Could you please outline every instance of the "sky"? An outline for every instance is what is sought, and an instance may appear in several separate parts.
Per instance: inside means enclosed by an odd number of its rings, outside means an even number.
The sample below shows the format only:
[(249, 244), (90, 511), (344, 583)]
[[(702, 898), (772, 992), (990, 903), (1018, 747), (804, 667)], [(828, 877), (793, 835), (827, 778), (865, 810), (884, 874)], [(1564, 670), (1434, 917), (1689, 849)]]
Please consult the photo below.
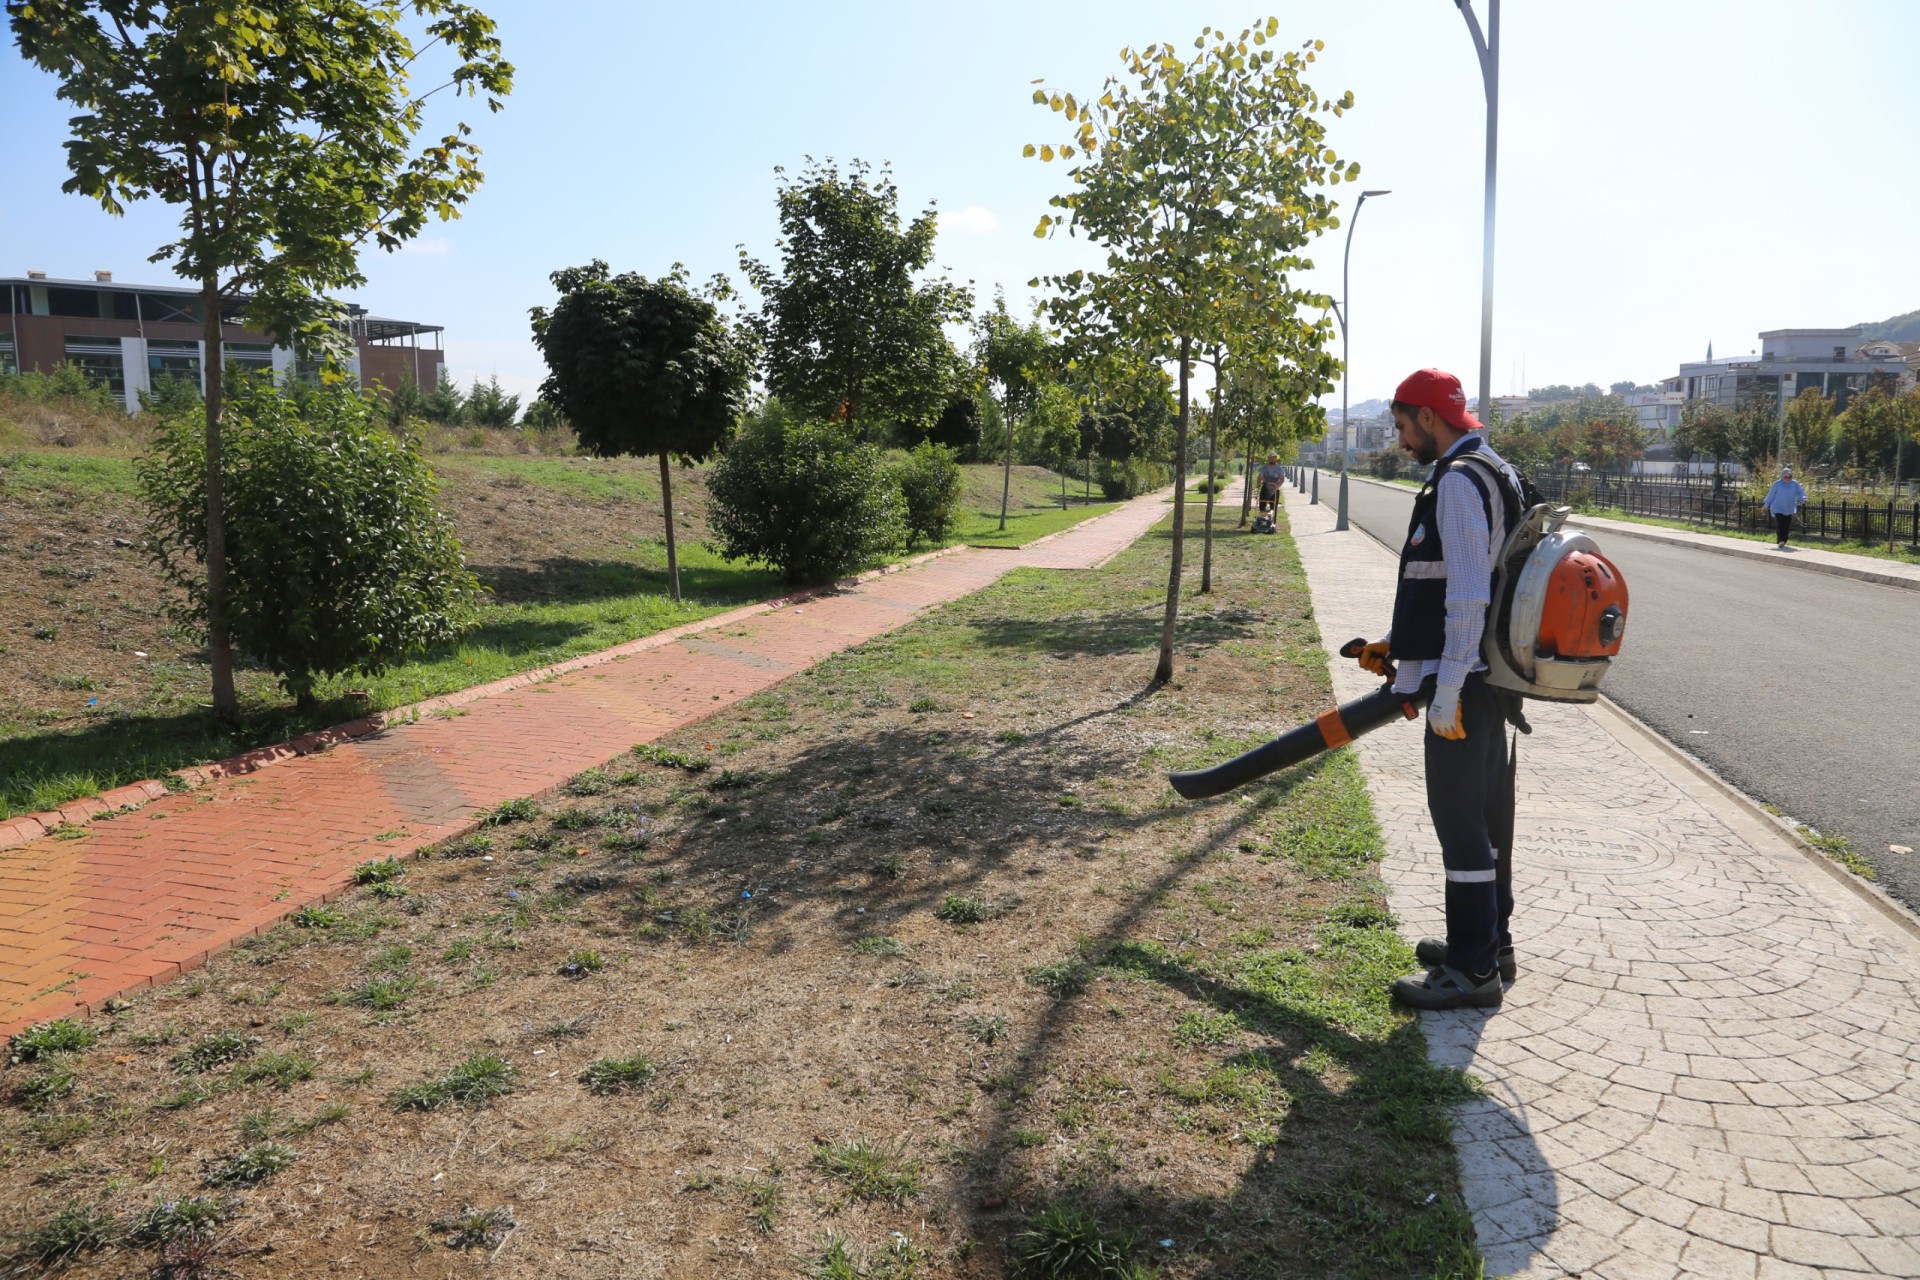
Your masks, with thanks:
[[(1363, 172), (1338, 198), (1387, 187), (1351, 228), (1351, 400), (1381, 398), (1416, 367), (1448, 368), (1475, 392), (1479, 355), (1485, 103), (1476, 55), (1454, 0), (1322, 0), (1237, 9), (1179, 2), (900, 4), (847, 0), (689, 5), (650, 0), (479, 0), (498, 22), (517, 85), (502, 114), (441, 94), (432, 127), (470, 122), (488, 180), (458, 221), (434, 224), (403, 253), (369, 252), (356, 301), (379, 315), (445, 325), (448, 369), (462, 383), (495, 375), (508, 390), (531, 396), (545, 372), (529, 334), (528, 309), (553, 301), (549, 273), (601, 257), (617, 270), (739, 274), (739, 250), (774, 257), (776, 166), (796, 172), (812, 157), (891, 164), (906, 215), (936, 205), (942, 220), (936, 260), (985, 306), (1002, 287), (1016, 311), (1031, 307), (1030, 277), (1093, 264), (1090, 245), (1031, 234), (1067, 169), (1020, 157), (1023, 143), (1057, 140), (1059, 118), (1030, 101), (1033, 80), (1093, 98), (1124, 47), (1171, 39), (1184, 51), (1208, 23), (1233, 29), (1275, 15), (1281, 43), (1326, 42), (1308, 80), (1326, 97), (1353, 90), (1355, 108), (1330, 124), (1330, 145)], [(1556, 383), (1650, 382), (1701, 356), (1745, 353), (1765, 328), (1842, 326), (1920, 309), (1920, 255), (1912, 251), (1920, 193), (1911, 122), (1920, 118), (1920, 4), (1910, 0), (1742, 0), (1507, 0), (1503, 7), (1493, 380), (1495, 395)], [(150, 201), (117, 219), (61, 189), (68, 115), (48, 78), (7, 48), (0, 68), (0, 272), (172, 283), (171, 269), (145, 260), (172, 233), (174, 212)], [(1338, 298), (1346, 227), (1314, 243), (1312, 286)]]

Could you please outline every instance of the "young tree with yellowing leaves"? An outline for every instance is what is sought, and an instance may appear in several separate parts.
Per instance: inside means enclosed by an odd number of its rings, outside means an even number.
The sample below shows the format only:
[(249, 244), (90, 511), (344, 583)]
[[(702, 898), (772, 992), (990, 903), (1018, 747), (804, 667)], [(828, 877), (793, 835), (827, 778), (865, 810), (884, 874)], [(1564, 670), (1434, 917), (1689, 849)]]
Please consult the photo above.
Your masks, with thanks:
[(1358, 164), (1342, 165), (1326, 138), (1326, 117), (1351, 107), (1352, 93), (1324, 100), (1304, 79), (1322, 44), (1316, 40), (1283, 52), (1271, 43), (1280, 23), (1271, 18), (1236, 35), (1206, 27), (1185, 59), (1169, 43), (1122, 51), (1123, 67), (1091, 101), (1041, 87), (1033, 95), (1069, 125), (1067, 140), (1026, 146), (1025, 155), (1070, 162), (1070, 190), (1053, 198), (1035, 234), (1085, 236), (1106, 250), (1106, 268), (1047, 276), (1049, 314), (1090, 361), (1131, 365), (1143, 359), (1174, 364), (1178, 388), (1172, 557), (1155, 683), (1171, 681), (1182, 568), (1192, 368), (1197, 355), (1217, 345), (1236, 350), (1263, 326), (1288, 334), (1287, 346), (1313, 347), (1326, 330), (1299, 318), (1300, 309), (1325, 302), (1293, 282), (1311, 263), (1301, 252), (1312, 238), (1340, 222), (1324, 186), (1358, 177)]

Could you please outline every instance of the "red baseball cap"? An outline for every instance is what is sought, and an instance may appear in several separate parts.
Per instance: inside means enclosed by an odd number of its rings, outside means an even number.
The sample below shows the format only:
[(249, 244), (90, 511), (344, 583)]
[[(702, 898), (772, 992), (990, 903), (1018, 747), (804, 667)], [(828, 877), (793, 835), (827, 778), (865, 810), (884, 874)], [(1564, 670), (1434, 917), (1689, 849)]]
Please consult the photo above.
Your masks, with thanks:
[(1466, 398), (1459, 379), (1453, 375), (1437, 369), (1423, 369), (1409, 376), (1400, 383), (1393, 398), (1395, 402), (1431, 408), (1449, 425), (1460, 431), (1482, 430), (1484, 425), (1466, 410)]

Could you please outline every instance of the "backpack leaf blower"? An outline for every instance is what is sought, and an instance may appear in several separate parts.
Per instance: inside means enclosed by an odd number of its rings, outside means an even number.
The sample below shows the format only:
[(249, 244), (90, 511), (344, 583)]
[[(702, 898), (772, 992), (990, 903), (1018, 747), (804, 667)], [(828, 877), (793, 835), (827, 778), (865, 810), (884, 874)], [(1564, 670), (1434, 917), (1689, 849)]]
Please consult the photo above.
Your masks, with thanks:
[[(1629, 595), (1624, 578), (1588, 535), (1560, 528), (1570, 511), (1539, 502), (1527, 509), (1504, 545), (1496, 563), (1493, 601), (1481, 647), (1489, 685), (1517, 702), (1521, 698), (1578, 703), (1596, 702), (1600, 684), (1624, 638)], [(1168, 781), (1186, 799), (1210, 798), (1338, 747), (1395, 719), (1416, 719), (1431, 690), (1397, 694), (1391, 688), (1395, 670), (1389, 664), (1386, 684), (1375, 692), (1332, 709), (1261, 746), (1211, 768), (1172, 773)], [(1355, 637), (1339, 649), (1343, 657), (1357, 657), (1366, 642)], [(1524, 716), (1513, 722), (1527, 732)]]

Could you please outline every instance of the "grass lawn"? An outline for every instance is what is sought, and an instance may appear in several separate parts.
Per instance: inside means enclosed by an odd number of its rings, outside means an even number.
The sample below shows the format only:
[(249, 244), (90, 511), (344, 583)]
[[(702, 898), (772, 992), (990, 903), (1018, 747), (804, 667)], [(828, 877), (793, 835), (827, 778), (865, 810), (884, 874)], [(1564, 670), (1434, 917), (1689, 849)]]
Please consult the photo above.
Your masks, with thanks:
[(1449, 1137), (1449, 1107), (1476, 1094), (1471, 1079), (1429, 1065), (1417, 1022), (1387, 1003), (1384, 982), (1412, 966), (1377, 879), (1380, 838), (1354, 757), (1335, 752), (1227, 798), (1187, 805), (1165, 786), (1165, 770), (1223, 757), (1321, 710), (1331, 693), (1291, 540), (1222, 533), (1212, 596), (1188, 596), (1175, 686), (1149, 691), (1168, 544), (1166, 525), (1097, 572), (1023, 572), (534, 800), (500, 807), (493, 823), (410, 864), (370, 863), (353, 889), (93, 1023), (26, 1036), (0, 1082), (0, 1232), (18, 1263), (64, 1255), (81, 1278), (139, 1274), (187, 1251), (250, 1276), (310, 1276), (350, 1251), (360, 1275), (438, 1274), (485, 1249), (494, 1274), (908, 1277), (1479, 1276)]
[[(318, 707), (298, 713), (267, 671), (244, 667), (236, 675), (244, 718), (234, 732), (217, 732), (205, 714), (208, 680), (204, 648), (165, 611), (170, 594), (140, 550), (141, 514), (130, 454), (39, 450), (0, 458), (0, 489), (11, 508), (0, 532), (0, 763), (0, 817), (54, 808), (75, 799), (385, 710), (612, 646), (786, 591), (777, 573), (720, 558), (705, 547), (707, 499), (703, 468), (675, 468), (675, 509), (684, 602), (668, 599), (657, 465), (650, 460), (468, 453), (430, 456), (470, 565), (490, 592), (477, 628), (458, 644), (423, 654), (378, 676), (342, 676), (322, 682)], [(1015, 467), (1008, 529), (997, 531), (1001, 474), (994, 466), (967, 469), (967, 513), (953, 540), (1014, 547), (1110, 509), (1112, 504), (1059, 503), (1053, 472)]]

